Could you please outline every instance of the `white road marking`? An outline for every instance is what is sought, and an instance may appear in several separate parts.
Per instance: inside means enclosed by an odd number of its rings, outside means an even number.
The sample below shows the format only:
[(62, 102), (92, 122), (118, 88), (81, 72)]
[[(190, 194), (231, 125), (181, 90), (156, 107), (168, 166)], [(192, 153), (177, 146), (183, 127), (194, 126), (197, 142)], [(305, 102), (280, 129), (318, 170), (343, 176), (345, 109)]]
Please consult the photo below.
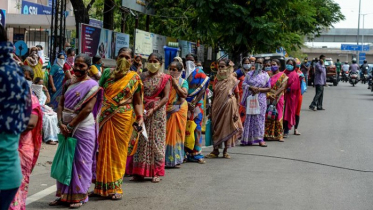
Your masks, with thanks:
[(47, 188), (31, 196), (27, 197), (26, 201), (26, 205), (28, 205), (54, 192), (56, 192), (56, 187), (57, 189), (56, 185), (54, 185), (52, 186)]

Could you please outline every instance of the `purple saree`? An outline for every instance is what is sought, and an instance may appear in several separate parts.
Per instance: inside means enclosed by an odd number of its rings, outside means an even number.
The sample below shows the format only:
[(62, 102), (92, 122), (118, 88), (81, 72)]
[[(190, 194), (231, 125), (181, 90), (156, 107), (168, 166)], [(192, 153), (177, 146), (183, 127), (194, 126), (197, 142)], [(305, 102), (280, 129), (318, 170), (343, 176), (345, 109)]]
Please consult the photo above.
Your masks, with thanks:
[(57, 182), (57, 191), (56, 196), (61, 198), (61, 201), (70, 203), (87, 202), (88, 200), (88, 190), (95, 173), (95, 166), (97, 146), (98, 129), (96, 119), (101, 108), (102, 98), (103, 92), (96, 81), (89, 79), (81, 82), (68, 81), (64, 86), (63, 94), (65, 99), (64, 104), (64, 109), (62, 114), (63, 122), (66, 123), (71, 122), (72, 119), (77, 116), (87, 102), (93, 97), (97, 97), (97, 101), (92, 112), (81, 122), (76, 127), (72, 133), (72, 137), (76, 138), (77, 142), (72, 171), (72, 178), (69, 186)]

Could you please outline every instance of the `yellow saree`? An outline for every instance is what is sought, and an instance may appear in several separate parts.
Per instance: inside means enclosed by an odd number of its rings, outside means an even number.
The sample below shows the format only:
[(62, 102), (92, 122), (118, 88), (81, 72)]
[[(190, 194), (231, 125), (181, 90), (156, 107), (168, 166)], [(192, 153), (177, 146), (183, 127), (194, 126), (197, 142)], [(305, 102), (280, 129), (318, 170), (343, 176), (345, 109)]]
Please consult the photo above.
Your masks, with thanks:
[(135, 114), (133, 110), (132, 98), (136, 91), (142, 91), (142, 83), (139, 75), (135, 72), (130, 71), (122, 79), (115, 81), (109, 76), (111, 75), (110, 69), (106, 69), (104, 73), (103, 77), (109, 77), (105, 82), (100, 81), (104, 89), (104, 99), (99, 122), (100, 128), (98, 142), (99, 140), (99, 152), (97, 160), (97, 170), (94, 193), (103, 196), (108, 196), (117, 193), (122, 194), (121, 186), (123, 182), (123, 177), (125, 173), (128, 147), (129, 140), (133, 131), (132, 125), (135, 120)]

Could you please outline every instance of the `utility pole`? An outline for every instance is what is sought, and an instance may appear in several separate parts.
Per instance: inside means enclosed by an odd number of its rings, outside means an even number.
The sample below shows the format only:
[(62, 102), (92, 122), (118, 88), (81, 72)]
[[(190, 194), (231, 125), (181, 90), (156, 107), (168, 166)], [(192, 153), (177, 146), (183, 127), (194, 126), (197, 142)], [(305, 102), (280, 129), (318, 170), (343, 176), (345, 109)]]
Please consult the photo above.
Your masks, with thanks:
[[(359, 12), (358, 21), (358, 25), (357, 40), (357, 46), (359, 46), (359, 42), (360, 30), (360, 24), (361, 8), (361, 0), (359, 0)], [(357, 51), (357, 57), (356, 55), (357, 59), (357, 63), (359, 63), (359, 51)]]

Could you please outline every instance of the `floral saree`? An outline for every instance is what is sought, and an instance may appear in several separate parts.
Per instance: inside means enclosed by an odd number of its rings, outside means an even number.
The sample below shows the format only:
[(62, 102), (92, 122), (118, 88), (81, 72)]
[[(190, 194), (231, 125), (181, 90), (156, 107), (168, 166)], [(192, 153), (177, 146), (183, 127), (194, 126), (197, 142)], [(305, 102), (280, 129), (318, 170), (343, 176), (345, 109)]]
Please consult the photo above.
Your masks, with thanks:
[[(283, 92), (275, 99), (276, 101), (276, 107), (278, 114), (278, 115), (275, 120), (270, 120), (266, 118), (265, 125), (265, 133), (264, 137), (269, 140), (279, 140), (283, 138), (283, 121), (284, 99), (284, 92)], [(285, 87), (288, 79), (288, 78), (283, 72), (279, 72), (271, 77), (271, 91), (266, 95), (269, 96), (274, 95), (279, 89), (285, 85)], [(273, 103), (273, 101), (268, 101), (268, 104)]]
[(42, 126), (43, 116), (40, 105), (38, 99), (35, 95), (32, 95), (32, 114), (38, 116), (38, 121), (35, 127), (31, 130), (23, 132), (20, 137), (19, 144), (19, 148), (18, 148), (21, 164), (21, 169), (23, 177), (22, 181), (17, 193), (10, 206), (10, 210), (26, 210), (26, 200), (28, 192), (28, 187), (31, 173), (36, 164), (40, 152), (42, 140)]
[(135, 72), (130, 71), (122, 78), (116, 81), (112, 78), (110, 78), (111, 70), (106, 68), (100, 83), (104, 89), (104, 99), (99, 123), (100, 129), (98, 143), (99, 141), (99, 151), (97, 161), (97, 169), (94, 193), (103, 196), (108, 196), (117, 193), (122, 194), (123, 175), (125, 174), (128, 148), (128, 146), (133, 129), (132, 125), (135, 120), (135, 114), (132, 102), (133, 95), (138, 91), (142, 91), (142, 83), (139, 75)]
[[(152, 116), (146, 118), (144, 122), (148, 138), (143, 135), (141, 135), (138, 141), (136, 153), (133, 156), (133, 164), (132, 175), (135, 175), (143, 177), (149, 177), (164, 176), (165, 172), (165, 151), (166, 129), (166, 104), (154, 112)], [(146, 77), (146, 72), (141, 75), (144, 87), (144, 104), (145, 110), (149, 110), (159, 104), (162, 92), (166, 86), (170, 79), (170, 76), (162, 73), (157, 76), (150, 78)]]

